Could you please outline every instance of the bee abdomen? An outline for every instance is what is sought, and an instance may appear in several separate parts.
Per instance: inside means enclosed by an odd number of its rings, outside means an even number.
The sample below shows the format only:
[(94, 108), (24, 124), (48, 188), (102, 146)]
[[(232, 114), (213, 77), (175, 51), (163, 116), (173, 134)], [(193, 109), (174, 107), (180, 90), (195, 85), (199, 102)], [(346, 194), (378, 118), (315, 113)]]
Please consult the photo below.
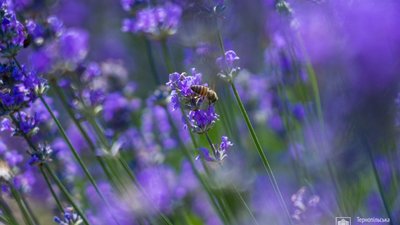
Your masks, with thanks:
[(201, 96), (206, 96), (208, 91), (208, 88), (204, 86), (200, 85), (192, 85), (191, 88), (192, 91), (200, 95)]

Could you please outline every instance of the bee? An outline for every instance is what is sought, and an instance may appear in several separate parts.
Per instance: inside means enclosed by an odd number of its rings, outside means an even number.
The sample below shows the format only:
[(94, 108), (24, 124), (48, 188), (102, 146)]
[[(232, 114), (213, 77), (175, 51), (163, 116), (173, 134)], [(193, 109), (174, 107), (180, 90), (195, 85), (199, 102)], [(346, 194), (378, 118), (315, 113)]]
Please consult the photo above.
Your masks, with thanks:
[(201, 85), (192, 85), (191, 88), (191, 90), (200, 96), (205, 97), (211, 104), (215, 103), (218, 99), (218, 97), (217, 93), (213, 90), (205, 86)]

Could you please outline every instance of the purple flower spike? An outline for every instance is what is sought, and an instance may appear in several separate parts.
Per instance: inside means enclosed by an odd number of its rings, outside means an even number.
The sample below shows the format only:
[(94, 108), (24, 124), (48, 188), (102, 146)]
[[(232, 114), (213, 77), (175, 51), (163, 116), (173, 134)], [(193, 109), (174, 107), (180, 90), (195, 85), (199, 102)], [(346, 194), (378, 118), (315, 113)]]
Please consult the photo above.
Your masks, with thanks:
[(79, 29), (68, 29), (60, 38), (60, 52), (63, 59), (71, 63), (78, 63), (82, 61), (86, 56), (88, 52), (89, 39), (89, 35), (86, 31)]
[(24, 26), (17, 20), (14, 12), (8, 8), (7, 4), (3, 0), (0, 4), (0, 55), (6, 57), (10, 58), (15, 56), (23, 46), (25, 40), (27, 36)]
[(60, 225), (71, 225), (69, 224), (79, 225), (83, 223), (83, 221), (77, 213), (75, 213), (72, 207), (69, 207), (65, 209), (63, 214), (64, 214), (63, 218), (55, 217), (54, 218), (54, 222), (55, 222)]
[(218, 57), (216, 61), (217, 64), (221, 70), (221, 73), (218, 74), (221, 78), (229, 82), (236, 76), (240, 69), (241, 68), (236, 65), (240, 58), (237, 55), (233, 50), (230, 50), (226, 51), (224, 56)]
[(215, 145), (214, 147), (213, 152), (213, 155), (210, 155), (210, 151), (208, 149), (204, 148), (200, 148), (199, 150), (199, 154), (196, 158), (197, 161), (200, 158), (202, 158), (210, 162), (219, 162), (223, 160), (227, 157), (227, 152), (229, 149), (229, 148), (233, 146), (233, 143), (230, 141), (229, 140), (227, 136), (222, 136), (221, 138), (221, 142), (218, 149)]
[(51, 156), (53, 152), (52, 148), (48, 145), (45, 145), (39, 144), (38, 148), (34, 151), (29, 152), (31, 156), (30, 160), (29, 161), (29, 165), (41, 165), (52, 161)]
[[(182, 10), (180, 6), (170, 3), (165, 4), (165, 5), (152, 8), (146, 8), (138, 12), (135, 19), (125, 19), (123, 22), (122, 31), (135, 33), (142, 34), (154, 39), (161, 39), (176, 33), (180, 21)], [(128, 9), (132, 2), (127, 1), (123, 1), (123, 7), (128, 6)]]
[(205, 110), (194, 110), (190, 111), (188, 116), (189, 120), (189, 122), (194, 132), (199, 133), (204, 133), (211, 129), (219, 117), (219, 115), (215, 113), (215, 111), (214, 106), (210, 106)]

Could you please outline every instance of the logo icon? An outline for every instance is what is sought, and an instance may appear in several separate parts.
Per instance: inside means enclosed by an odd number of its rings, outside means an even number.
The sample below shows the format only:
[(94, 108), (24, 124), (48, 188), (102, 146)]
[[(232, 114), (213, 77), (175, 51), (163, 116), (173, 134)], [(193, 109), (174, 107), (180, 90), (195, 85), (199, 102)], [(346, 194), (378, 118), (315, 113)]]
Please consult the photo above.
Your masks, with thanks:
[(336, 225), (351, 225), (351, 218), (349, 217), (336, 217)]

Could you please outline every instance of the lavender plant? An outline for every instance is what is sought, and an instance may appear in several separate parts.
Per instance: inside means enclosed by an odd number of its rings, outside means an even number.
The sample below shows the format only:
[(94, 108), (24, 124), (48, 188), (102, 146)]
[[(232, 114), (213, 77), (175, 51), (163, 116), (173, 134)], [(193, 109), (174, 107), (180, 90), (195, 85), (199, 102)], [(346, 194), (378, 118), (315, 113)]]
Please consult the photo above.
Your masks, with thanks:
[(334, 224), (336, 216), (353, 223), (400, 224), (398, 131), (399, 51), (400, 34), (396, 28), (400, 5), (397, 1), (297, 1), (273, 0), (251, 1), (121, 0), (119, 5), (108, 0), (98, 1), (61, 0), (56, 1), (0, 0), (0, 224), (18, 225), (63, 224), (123, 225), (166, 224), (186, 225), (255, 224), (299, 225)]

